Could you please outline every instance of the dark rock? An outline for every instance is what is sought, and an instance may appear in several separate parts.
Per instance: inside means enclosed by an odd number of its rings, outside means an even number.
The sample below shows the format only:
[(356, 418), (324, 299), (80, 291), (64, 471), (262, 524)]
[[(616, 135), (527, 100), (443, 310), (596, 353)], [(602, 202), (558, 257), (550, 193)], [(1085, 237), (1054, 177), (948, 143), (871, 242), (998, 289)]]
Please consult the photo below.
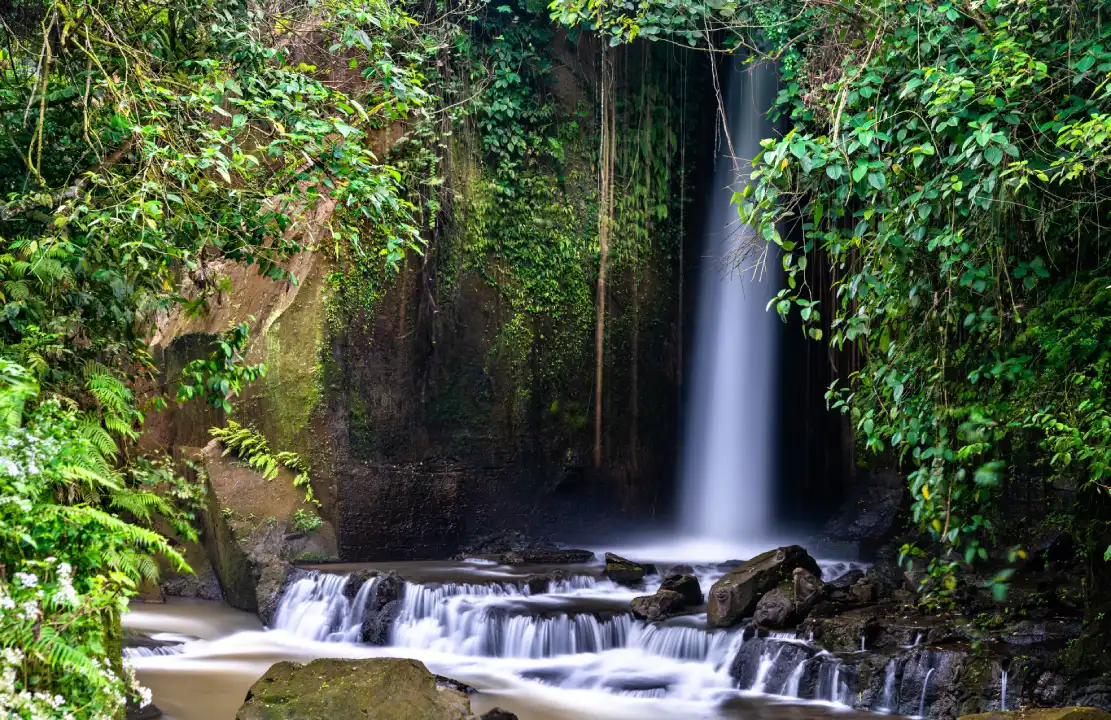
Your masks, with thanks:
[(551, 582), (551, 578), (546, 575), (529, 575), (525, 581), (525, 586), (528, 588), (530, 595), (535, 595), (544, 594), (548, 592)]
[(275, 561), (260, 565), (258, 572), (258, 578), (255, 590), (258, 605), (257, 612), (260, 619), (264, 625), (270, 625), (276, 611), (282, 595), (290, 583), (295, 572), (294, 568), (286, 562)]
[(149, 704), (144, 707), (140, 707), (133, 700), (129, 700), (127, 704), (125, 716), (127, 720), (155, 720), (162, 717), (163, 713), (158, 707), (153, 704)]
[(754, 614), (754, 620), (758, 625), (771, 629), (781, 629), (794, 626), (798, 620), (795, 608), (795, 598), (793, 590), (789, 584), (784, 584), (772, 590), (761, 597), (756, 606)]
[(879, 593), (876, 584), (866, 579), (862, 579), (852, 586), (851, 593), (858, 603), (875, 603), (879, 596)]
[(671, 575), (675, 574), (682, 575), (694, 575), (695, 573), (694, 569), (691, 565), (685, 564), (677, 564), (666, 569), (664, 575)]
[(283, 661), (274, 665), (252, 686), (236, 716), (236, 720), (337, 720), (356, 717), (377, 720), (464, 720), (472, 716), (466, 693), (440, 684), (421, 662), (407, 659), (380, 658), (365, 660), (320, 659), (304, 665)]
[[(789, 677), (799, 664), (812, 659), (818, 654), (818, 650), (802, 644), (782, 642), (765, 638), (755, 638), (742, 644), (730, 665), (730, 674), (736, 680), (739, 687), (747, 690), (752, 688), (758, 676), (762, 659), (767, 656), (774, 657), (775, 661), (764, 678), (764, 692), (781, 693)], [(813, 676), (800, 682), (800, 697), (815, 697), (803, 691), (803, 684), (813, 684), (819, 669), (818, 663), (814, 662), (803, 668), (804, 673), (808, 672)]]
[(819, 578), (821, 571), (817, 564), (804, 549), (798, 546), (787, 546), (761, 554), (718, 580), (713, 586), (707, 599), (708, 620), (711, 627), (726, 627), (734, 624), (742, 618), (753, 614), (760, 598), (783, 581), (791, 577), (796, 567), (803, 567)]
[(647, 567), (608, 552), (605, 555), (605, 568), (602, 574), (617, 584), (630, 585), (640, 583), (648, 572)]
[(859, 569), (851, 570), (832, 581), (825, 584), (828, 589), (833, 590), (849, 590), (856, 582), (865, 577), (865, 571)]
[(479, 720), (518, 720), (518, 716), (511, 712), (496, 707), (479, 717)]
[(1058, 706), (1063, 703), (1066, 691), (1066, 681), (1062, 676), (1052, 672), (1046, 672), (1037, 679), (1034, 686), (1033, 695), (1035, 702), (1042, 706)]
[(909, 499), (902, 476), (894, 471), (871, 472), (854, 484), (851, 495), (825, 526), (820, 534), (823, 543), (854, 545), (863, 557), (872, 558), (875, 552), (899, 530)]
[(804, 567), (798, 567), (793, 571), (792, 584), (792, 589), (795, 597), (796, 609), (802, 617), (822, 598), (823, 585), (820, 579)]
[(378, 572), (374, 570), (360, 570), (354, 572), (349, 575), (342, 591), (343, 596), (350, 600), (354, 599), (363, 585), (372, 577), (378, 576)]
[(517, 565), (536, 564), (540, 565), (557, 564), (586, 564), (594, 561), (595, 557), (594, 553), (586, 550), (569, 549), (571, 550), (519, 550), (502, 554), (499, 558), (499, 563), (505, 565)]
[(698, 579), (692, 574), (686, 574), (670, 573), (663, 578), (660, 588), (677, 592), (682, 596), (685, 607), (701, 605), (704, 599)]
[(1111, 714), (1105, 710), (1091, 707), (1072, 707), (1068, 708), (1052, 708), (1030, 709), (1002, 712), (998, 711), (979, 714), (962, 716), (959, 720), (1111, 720)]
[(684, 608), (684, 597), (678, 592), (662, 588), (653, 595), (634, 598), (631, 605), (633, 615), (640, 619), (652, 622), (662, 620), (672, 616)]
[(389, 644), (389, 631), (401, 608), (400, 601), (396, 600), (389, 602), (377, 611), (368, 610), (364, 613), (360, 633), (360, 641), (367, 644), (383, 646)]

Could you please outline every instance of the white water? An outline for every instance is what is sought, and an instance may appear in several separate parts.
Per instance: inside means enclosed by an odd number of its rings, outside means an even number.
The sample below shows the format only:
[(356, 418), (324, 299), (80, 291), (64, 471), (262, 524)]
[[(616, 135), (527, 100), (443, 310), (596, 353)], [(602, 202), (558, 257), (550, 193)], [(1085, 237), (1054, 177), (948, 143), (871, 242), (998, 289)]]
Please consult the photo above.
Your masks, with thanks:
[(897, 709), (894, 704), (895, 700), (896, 678), (898, 665), (896, 660), (892, 659), (886, 664), (883, 691), (883, 697), (880, 709), (883, 712), (893, 712)]
[(923, 682), (922, 692), (919, 706), (918, 717), (925, 717), (925, 703), (928, 685), (930, 678), (934, 671), (934, 668), (930, 668), (926, 675)]
[(1005, 712), (1007, 709), (1007, 689), (1008, 675), (1006, 670), (1001, 670), (1001, 711)]
[[(782, 648), (809, 644), (786, 632), (767, 637), (757, 681), (748, 688), (739, 688), (729, 669), (745, 639), (742, 630), (710, 630), (699, 613), (652, 626), (632, 618), (627, 609), (632, 596), (654, 591), (659, 578), (649, 578), (644, 591), (634, 591), (592, 576), (579, 575), (551, 585), (551, 593), (532, 596), (521, 575), (491, 582), (407, 583), (385, 648), (357, 643), (378, 578), (367, 579), (350, 600), (343, 595), (348, 576), (311, 572), (289, 585), (280, 601), (272, 629), (263, 631), (242, 620), (237, 626), (218, 617), (208, 625), (167, 613), (173, 607), (135, 609), (125, 617), (125, 624), (171, 646), (128, 650), (129, 659), (155, 690), (155, 702), (177, 720), (232, 718), (249, 685), (274, 662), (285, 659), (304, 661), (317, 657), (411, 657), (423, 661), (432, 671), (472, 685), (493, 699), (487, 705), (521, 703), (532, 718), (717, 718), (723, 700), (739, 696), (793, 697), (827, 706), (843, 707), (847, 689), (838, 679), (838, 664), (826, 653), (803, 659), (789, 658)], [(833, 681), (799, 690), (808, 661), (820, 662)], [(724, 572), (717, 567), (701, 566), (695, 572), (706, 587)], [(463, 572), (478, 580), (495, 570), (471, 567)], [(181, 691), (182, 685), (225, 689)], [(213, 624), (232, 630), (213, 633)], [(167, 628), (176, 634), (151, 635)], [(200, 606), (178, 606), (193, 613)], [(181, 692), (176, 700), (165, 688)]]
[(745, 65), (735, 59), (729, 66), (725, 113), (736, 159), (730, 157), (729, 144), (722, 139), (708, 215), (701, 274), (697, 323), (694, 332), (693, 364), (683, 452), (681, 510), (684, 535), (735, 543), (754, 543), (768, 538), (774, 519), (772, 491), (776, 416), (773, 390), (776, 386), (776, 316), (765, 307), (777, 288), (770, 272), (753, 272), (754, 253), (737, 268), (732, 267), (734, 253), (745, 246), (764, 247), (750, 227), (739, 224), (737, 207), (732, 204), (733, 192), (741, 189), (751, 168), (751, 159), (762, 150), (758, 142), (774, 133), (766, 114), (777, 93), (775, 65), (764, 63)]

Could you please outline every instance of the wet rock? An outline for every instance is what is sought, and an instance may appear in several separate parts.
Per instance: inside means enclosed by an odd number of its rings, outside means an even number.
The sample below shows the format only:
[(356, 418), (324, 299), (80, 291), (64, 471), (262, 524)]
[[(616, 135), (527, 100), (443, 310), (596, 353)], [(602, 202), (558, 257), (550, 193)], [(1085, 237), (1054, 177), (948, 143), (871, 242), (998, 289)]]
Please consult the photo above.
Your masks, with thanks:
[(387, 645), (389, 638), (389, 631), (401, 608), (400, 600), (404, 591), (404, 581), (399, 578), (395, 572), (392, 571), (385, 576), (381, 576), (367, 597), (360, 632), (360, 641), (371, 645)]
[(1072, 707), (1068, 708), (1050, 708), (1028, 709), (1004, 712), (1000, 711), (971, 715), (962, 716), (960, 720), (1111, 720), (1111, 713), (1098, 708), (1088, 707)]
[(666, 569), (664, 575), (671, 575), (675, 574), (682, 575), (695, 575), (695, 570), (691, 565), (685, 564), (677, 564)]
[(804, 567), (796, 567), (792, 575), (792, 589), (795, 599), (796, 609), (802, 617), (820, 600), (822, 595), (823, 585), (819, 578)]
[(149, 704), (144, 707), (139, 707), (133, 700), (129, 700), (127, 704), (125, 716), (126, 720), (156, 720), (163, 717), (163, 713), (158, 707), (153, 704)]
[(854, 599), (859, 603), (873, 603), (877, 601), (879, 597), (879, 591), (876, 584), (866, 579), (861, 579), (851, 587), (850, 591)]
[(343, 588), (342, 592), (345, 597), (350, 600), (354, 599), (363, 585), (372, 577), (378, 576), (378, 572), (374, 570), (360, 570), (351, 573), (348, 577)]
[(290, 583), (294, 568), (287, 563), (280, 561), (274, 561), (260, 565), (258, 569), (258, 578), (255, 589), (255, 593), (257, 604), (257, 614), (264, 625), (270, 625), (276, 611), (282, 595)]
[(479, 717), (479, 720), (518, 720), (518, 716), (511, 712), (496, 707)]
[(1034, 685), (1033, 696), (1036, 703), (1042, 706), (1058, 706), (1063, 703), (1066, 691), (1066, 679), (1054, 672), (1047, 672), (1039, 676)]
[[(737, 682), (738, 687), (747, 690), (753, 689), (759, 679), (763, 682), (762, 692), (786, 694), (790, 687), (793, 673), (798, 670), (797, 696), (811, 698), (818, 697), (812, 687), (816, 683), (819, 670), (819, 663), (810, 661), (818, 655), (817, 649), (798, 643), (784, 642), (765, 638), (758, 638), (745, 642), (730, 663), (730, 674)], [(770, 661), (770, 665), (761, 680), (760, 669), (763, 661)], [(800, 667), (805, 662), (805, 667)]]
[(605, 568), (602, 574), (617, 584), (630, 585), (640, 583), (649, 571), (649, 567), (634, 562), (608, 552), (605, 555)]
[(572, 575), (566, 571), (561, 569), (556, 569), (546, 573), (530, 575), (525, 579), (525, 584), (529, 591), (533, 595), (543, 594), (550, 591), (553, 583), (566, 582)]
[(829, 590), (848, 590), (857, 582), (865, 577), (865, 571), (859, 569), (855, 569), (847, 572), (829, 583), (825, 583), (825, 587)]
[(754, 614), (754, 620), (758, 625), (771, 629), (781, 629), (794, 626), (799, 621), (796, 613), (794, 593), (790, 585), (785, 584), (778, 587), (765, 594), (757, 603)]
[(677, 592), (682, 596), (685, 607), (696, 606), (702, 604), (704, 597), (698, 579), (692, 574), (669, 573), (663, 578), (660, 588)]
[(303, 665), (290, 662), (281, 662), (274, 665), (252, 686), (236, 716), (236, 720), (336, 720), (356, 717), (372, 720), (466, 720), (472, 716), (467, 695), (456, 689), (439, 683), (421, 662), (407, 659), (379, 658), (366, 660), (321, 659)]
[(752, 615), (760, 598), (783, 581), (792, 577), (795, 568), (803, 567), (819, 578), (821, 571), (817, 564), (801, 546), (786, 546), (757, 556), (715, 582), (707, 599), (708, 620), (711, 627), (726, 627), (734, 624), (742, 618)]
[(633, 615), (640, 619), (652, 622), (663, 620), (676, 614), (684, 608), (684, 599), (680, 593), (672, 590), (661, 589), (653, 595), (634, 598), (631, 605)]
[(567, 550), (558, 549), (556, 550), (521, 550), (508, 552), (501, 555), (498, 560), (500, 564), (513, 566), (531, 564), (545, 565), (550, 564), (586, 564), (594, 561), (595, 557), (594, 553), (586, 550), (571, 549)]

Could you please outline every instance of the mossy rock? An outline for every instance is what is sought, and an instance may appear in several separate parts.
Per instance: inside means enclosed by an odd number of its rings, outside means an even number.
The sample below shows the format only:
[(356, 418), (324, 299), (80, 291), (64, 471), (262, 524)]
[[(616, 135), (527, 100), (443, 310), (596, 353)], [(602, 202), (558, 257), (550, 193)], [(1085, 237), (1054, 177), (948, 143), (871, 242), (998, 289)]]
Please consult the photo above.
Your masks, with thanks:
[(1065, 708), (1048, 708), (1008, 711), (1004, 712), (998, 711), (979, 714), (962, 716), (959, 720), (1111, 720), (1111, 713), (1101, 709), (1089, 707), (1069, 707)]
[(801, 546), (787, 546), (766, 552), (753, 558), (727, 574), (714, 583), (707, 598), (708, 619), (710, 627), (727, 627), (753, 614), (760, 599), (782, 582), (790, 579), (795, 569), (801, 567), (820, 578), (821, 570), (808, 553)]
[(359, 718), (363, 720), (469, 720), (473, 718), (467, 694), (451, 684), (439, 681), (421, 662), (409, 659), (378, 658), (363, 660), (321, 659), (305, 664), (281, 662), (274, 665), (252, 686), (236, 716), (236, 720), (339, 720), (343, 718)]

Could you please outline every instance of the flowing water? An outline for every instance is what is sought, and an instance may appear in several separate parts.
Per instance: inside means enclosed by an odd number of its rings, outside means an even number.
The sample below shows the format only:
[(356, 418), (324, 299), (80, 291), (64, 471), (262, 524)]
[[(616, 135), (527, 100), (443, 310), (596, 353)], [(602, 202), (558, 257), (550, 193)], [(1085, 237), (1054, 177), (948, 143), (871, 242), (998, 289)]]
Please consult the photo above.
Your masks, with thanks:
[[(344, 592), (350, 567), (327, 568), (338, 572), (306, 572), (286, 587), (270, 629), (263, 628), (254, 617), (217, 603), (137, 604), (125, 617), (125, 626), (134, 642), (127, 654), (167, 717), (179, 720), (231, 720), (250, 686), (272, 664), (281, 660), (307, 661), (319, 657), (411, 657), (423, 661), (432, 671), (476, 687), (473, 706), (482, 711), (498, 706), (517, 712), (523, 720), (590, 718), (734, 718), (814, 716), (836, 710), (843, 715), (848, 688), (839, 674), (840, 662), (787, 633), (757, 639), (750, 629), (710, 630), (701, 612), (652, 625), (633, 619), (628, 608), (632, 597), (655, 590), (659, 577), (648, 577), (645, 590), (634, 591), (601, 578), (598, 565), (569, 568), (569, 576), (551, 585), (548, 593), (533, 595), (525, 578), (540, 568), (520, 568), (462, 563), (408, 563), (402, 574), (416, 579), (405, 583), (383, 647), (358, 642), (379, 577), (373, 577)], [(738, 683), (734, 659), (745, 642), (761, 644), (755, 681)], [(698, 566), (695, 571), (705, 589), (724, 571), (715, 566)], [(828, 577), (847, 567), (826, 564)]]
[[(681, 507), (684, 535), (753, 546), (770, 537), (774, 520), (772, 489), (774, 468), (777, 318), (765, 308), (777, 287), (771, 273), (754, 268), (755, 254), (733, 267), (734, 253), (748, 245), (761, 252), (766, 246), (751, 228), (740, 224), (732, 194), (743, 187), (761, 139), (772, 136), (773, 128), (766, 115), (777, 93), (777, 68), (768, 62), (745, 65), (738, 58), (728, 63), (725, 110), (729, 143), (722, 137), (708, 213), (701, 273), (697, 323), (694, 332), (692, 387), (688, 401), (681, 484)], [(767, 267), (774, 272), (774, 256)]]

